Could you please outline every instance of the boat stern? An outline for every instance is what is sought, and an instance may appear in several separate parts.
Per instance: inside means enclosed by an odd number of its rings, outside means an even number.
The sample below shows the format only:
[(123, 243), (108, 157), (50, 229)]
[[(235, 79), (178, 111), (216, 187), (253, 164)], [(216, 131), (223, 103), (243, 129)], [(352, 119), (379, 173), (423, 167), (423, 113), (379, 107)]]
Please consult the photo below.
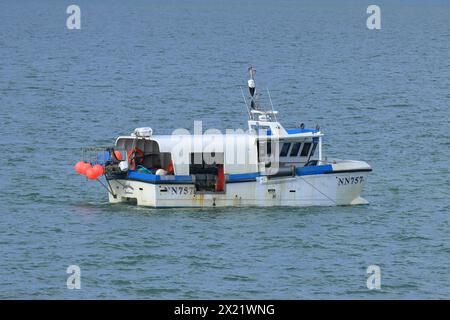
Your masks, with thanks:
[(156, 206), (156, 196), (155, 185), (142, 182), (138, 181), (122, 179), (110, 179), (108, 181), (111, 192), (109, 192), (109, 203), (127, 203), (140, 205), (145, 206)]

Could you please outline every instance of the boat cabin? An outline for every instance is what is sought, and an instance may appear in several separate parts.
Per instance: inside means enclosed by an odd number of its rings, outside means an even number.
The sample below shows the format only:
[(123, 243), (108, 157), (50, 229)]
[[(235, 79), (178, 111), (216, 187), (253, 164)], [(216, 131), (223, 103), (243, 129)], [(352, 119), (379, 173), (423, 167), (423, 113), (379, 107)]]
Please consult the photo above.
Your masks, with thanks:
[(158, 176), (162, 179), (167, 179), (171, 176), (176, 177), (183, 177), (189, 181), (194, 181), (197, 191), (207, 191), (218, 192), (223, 191), (223, 184), (237, 177), (241, 178), (247, 175), (266, 175), (270, 177), (294, 175), (296, 168), (314, 164), (317, 160), (315, 154), (322, 135), (319, 130), (302, 128), (298, 129), (286, 130), (278, 123), (262, 124), (256, 121), (249, 123), (250, 131), (246, 133), (190, 135), (159, 135), (143, 136), (135, 135), (117, 137), (115, 145), (115, 150), (123, 150), (127, 154), (128, 170), (134, 178), (149, 178), (149, 175)]

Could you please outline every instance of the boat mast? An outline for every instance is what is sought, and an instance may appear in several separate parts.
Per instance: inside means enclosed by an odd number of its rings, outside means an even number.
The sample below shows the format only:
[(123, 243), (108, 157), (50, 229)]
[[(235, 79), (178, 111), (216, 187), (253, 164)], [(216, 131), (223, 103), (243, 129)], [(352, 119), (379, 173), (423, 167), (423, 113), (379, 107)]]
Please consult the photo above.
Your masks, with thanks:
[(250, 120), (257, 121), (270, 122), (274, 121), (277, 122), (276, 116), (277, 112), (273, 108), (273, 103), (270, 94), (269, 90), (267, 88), (267, 93), (270, 101), (271, 111), (267, 110), (263, 110), (257, 100), (261, 94), (258, 92), (256, 92), (255, 78), (256, 70), (251, 66), (247, 69), (250, 77), (247, 84), (250, 95), (250, 105), (248, 107), (244, 96), (244, 101), (246, 105), (248, 111), (250, 115)]
[(256, 69), (254, 69), (251, 65), (248, 69), (249, 75), (250, 75), (250, 79), (248, 81), (248, 86), (251, 97), (250, 105), (251, 109), (256, 110), (257, 110), (257, 107), (255, 101), (255, 96), (256, 88), (254, 78), (256, 73)]

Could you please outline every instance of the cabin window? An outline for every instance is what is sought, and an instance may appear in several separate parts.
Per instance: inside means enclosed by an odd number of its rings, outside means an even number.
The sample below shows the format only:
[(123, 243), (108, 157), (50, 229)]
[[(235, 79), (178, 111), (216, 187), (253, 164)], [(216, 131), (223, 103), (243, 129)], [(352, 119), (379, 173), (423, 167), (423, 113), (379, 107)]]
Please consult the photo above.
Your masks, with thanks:
[(284, 143), (280, 152), (280, 157), (286, 157), (290, 148), (291, 144), (292, 143)]
[(301, 142), (297, 142), (299, 143), (294, 143), (294, 144), (290, 153), (290, 156), (293, 157), (297, 156), (301, 146)]
[(310, 156), (311, 158), (313, 156), (316, 149), (318, 143), (316, 142), (314, 142), (312, 148)]
[(306, 143), (305, 142), (302, 150), (300, 156), (304, 157), (308, 156), (311, 145), (311, 143), (309, 142)]

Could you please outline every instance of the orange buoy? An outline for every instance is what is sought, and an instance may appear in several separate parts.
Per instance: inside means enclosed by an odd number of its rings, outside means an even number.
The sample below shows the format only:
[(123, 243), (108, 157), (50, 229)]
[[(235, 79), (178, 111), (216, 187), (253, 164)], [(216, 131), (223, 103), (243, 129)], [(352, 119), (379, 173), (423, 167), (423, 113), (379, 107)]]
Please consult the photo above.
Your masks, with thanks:
[(92, 167), (90, 163), (84, 163), (84, 164), (81, 169), (81, 173), (84, 174), (86, 174), (86, 171), (91, 168), (92, 168)]
[(75, 171), (79, 174), (84, 174), (85, 170), (84, 167), (86, 163), (82, 161), (80, 161), (76, 163), (75, 167)]
[(117, 159), (118, 160), (122, 161), (123, 160), (122, 153), (120, 151), (116, 150), (115, 149), (114, 154)]
[(98, 179), (96, 178), (100, 175), (98, 175), (96, 170), (92, 167), (86, 170), (86, 176), (88, 179), (93, 180)]
[(96, 172), (97, 176), (97, 177), (102, 175), (104, 173), (104, 169), (103, 166), (99, 165), (101, 164), (95, 164), (97, 165), (93, 166), (93, 170)]

